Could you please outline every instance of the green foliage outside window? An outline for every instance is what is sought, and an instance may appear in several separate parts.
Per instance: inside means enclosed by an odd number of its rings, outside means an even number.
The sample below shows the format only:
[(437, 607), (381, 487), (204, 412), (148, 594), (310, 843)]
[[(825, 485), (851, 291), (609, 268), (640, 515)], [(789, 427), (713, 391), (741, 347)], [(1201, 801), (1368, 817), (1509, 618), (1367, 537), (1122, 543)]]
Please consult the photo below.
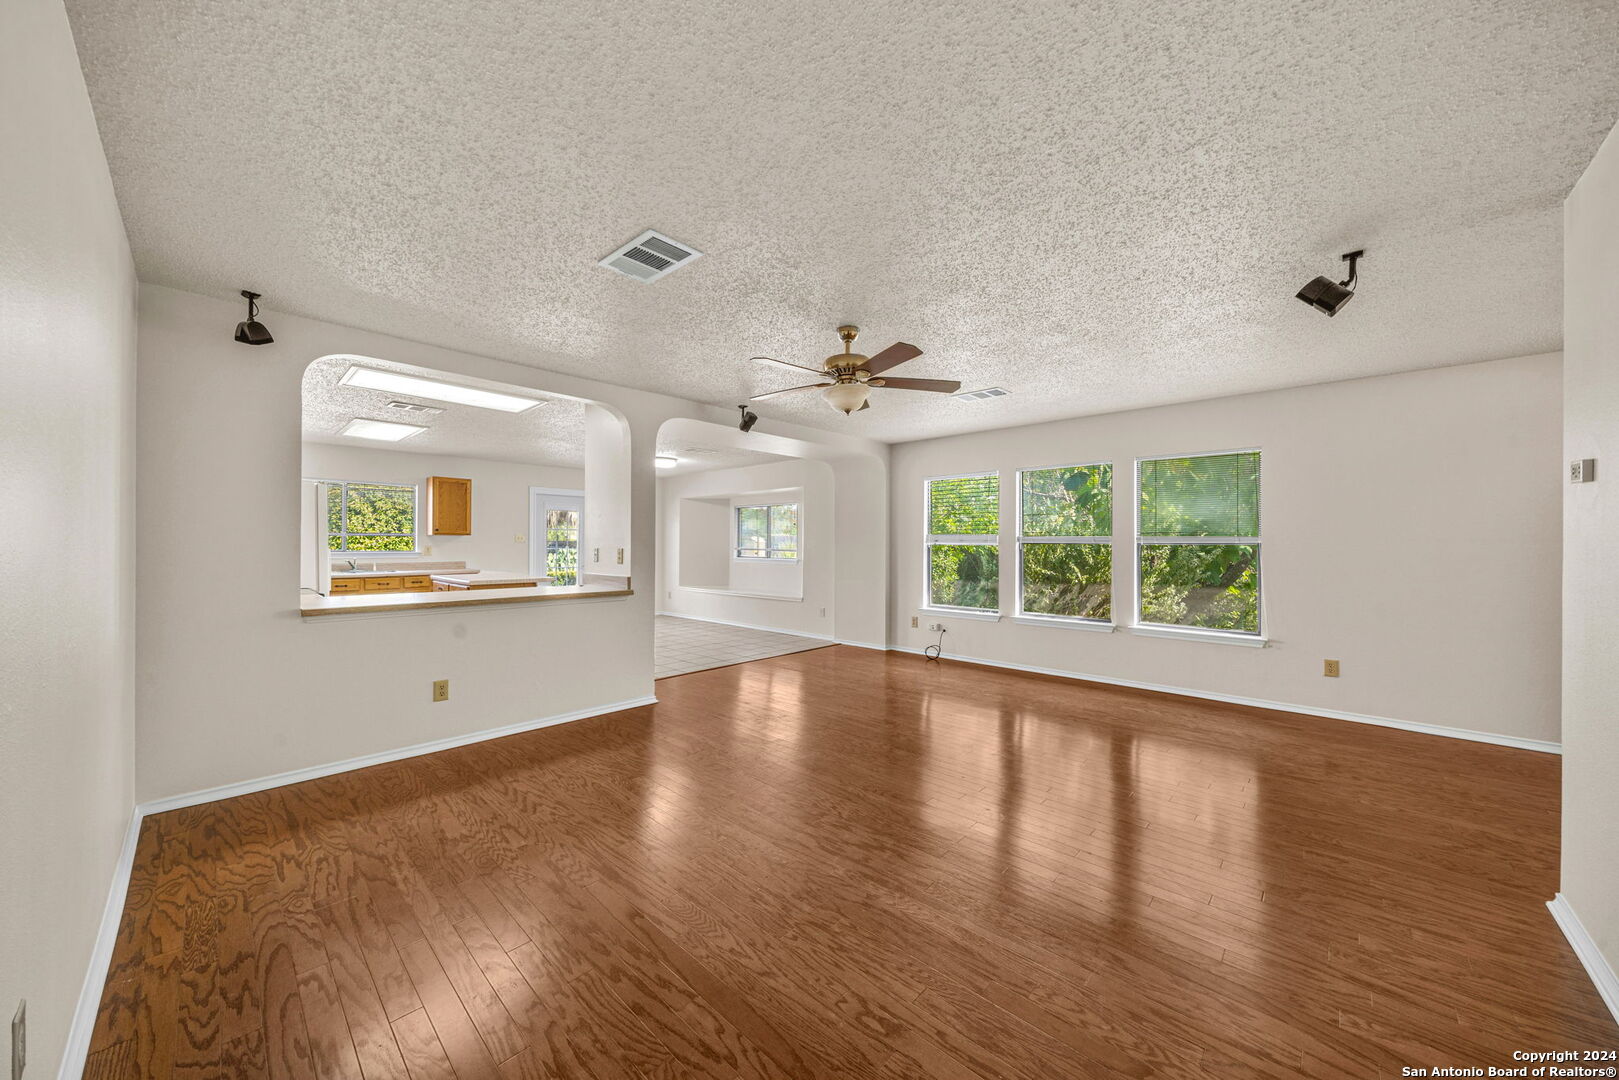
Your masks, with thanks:
[(1105, 620), (1111, 619), (1111, 544), (1038, 542), (1040, 538), (1112, 538), (1112, 466), (1107, 463), (1023, 471), (1019, 480), (1021, 534), (1026, 540), (1021, 546), (1022, 612), (1029, 614)]
[[(1250, 452), (1140, 462), (1140, 605), (1142, 622), (1254, 633), (1259, 633), (1260, 453)], [(1220, 537), (1228, 542), (1204, 544), (1153, 544), (1154, 537)]]
[(1142, 622), (1254, 633), (1259, 632), (1259, 548), (1252, 545), (1154, 545), (1144, 542), (1140, 549), (1141, 575), (1141, 618)]
[(413, 552), (416, 548), (416, 490), (410, 486), (363, 483), (331, 484), (328, 494), (328, 548), (333, 551), (393, 552)]
[(1023, 612), (1030, 614), (1069, 617), (1108, 621), (1111, 617), (1111, 544), (1027, 543), (1022, 546)]
[[(996, 543), (953, 544), (947, 541), (929, 543), (929, 605), (994, 611), (999, 609), (999, 549)], [(988, 475), (931, 480), (928, 485), (928, 533), (934, 538), (989, 536), (999, 537), (999, 505), (998, 476)]]
[(989, 610), (998, 610), (999, 562), (999, 546), (986, 544), (961, 545), (935, 544), (929, 548), (930, 568), (929, 605)]
[(545, 536), (546, 549), (546, 571), (552, 585), (569, 586), (578, 584), (578, 563), (579, 511), (570, 509), (549, 509), (547, 513)]

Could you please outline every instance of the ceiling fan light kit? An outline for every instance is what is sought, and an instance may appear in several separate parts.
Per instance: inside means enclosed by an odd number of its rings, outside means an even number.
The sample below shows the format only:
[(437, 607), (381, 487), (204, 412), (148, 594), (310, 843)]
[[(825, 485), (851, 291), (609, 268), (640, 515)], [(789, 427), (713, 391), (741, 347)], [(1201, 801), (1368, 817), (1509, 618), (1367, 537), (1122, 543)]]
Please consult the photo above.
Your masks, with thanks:
[(811, 372), (826, 381), (756, 395), (750, 400), (764, 400), (808, 390), (820, 390), (828, 404), (847, 415), (870, 407), (870, 388), (879, 387), (951, 394), (961, 389), (959, 381), (875, 377), (921, 354), (921, 349), (900, 341), (870, 357), (851, 351), (859, 331), (857, 326), (845, 325), (837, 329), (844, 343), (844, 351), (828, 356), (820, 369), (791, 363), (764, 356), (755, 356), (754, 360), (792, 369)]

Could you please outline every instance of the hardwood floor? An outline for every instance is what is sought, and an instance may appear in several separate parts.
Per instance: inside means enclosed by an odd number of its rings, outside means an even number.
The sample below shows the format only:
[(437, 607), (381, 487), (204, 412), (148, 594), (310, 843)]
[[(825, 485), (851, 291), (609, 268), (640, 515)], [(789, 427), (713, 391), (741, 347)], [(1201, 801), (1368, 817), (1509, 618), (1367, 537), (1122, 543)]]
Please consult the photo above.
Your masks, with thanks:
[(1619, 1032), (1543, 906), (1556, 888), (1559, 759), (1526, 751), (840, 646), (661, 680), (655, 705), (146, 819), (87, 1076), (447, 1078), (723, 1078), (1384, 1077), (1405, 1067), (1512, 1065), (1512, 1051), (1619, 1047)]

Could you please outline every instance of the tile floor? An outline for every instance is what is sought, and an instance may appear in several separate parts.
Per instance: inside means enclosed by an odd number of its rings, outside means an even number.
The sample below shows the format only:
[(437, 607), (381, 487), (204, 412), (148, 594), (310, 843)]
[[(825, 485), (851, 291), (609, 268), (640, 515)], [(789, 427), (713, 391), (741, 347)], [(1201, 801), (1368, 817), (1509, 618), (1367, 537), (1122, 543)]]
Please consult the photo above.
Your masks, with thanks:
[(731, 626), (659, 614), (655, 621), (655, 679), (758, 659), (824, 647), (829, 642), (790, 634)]

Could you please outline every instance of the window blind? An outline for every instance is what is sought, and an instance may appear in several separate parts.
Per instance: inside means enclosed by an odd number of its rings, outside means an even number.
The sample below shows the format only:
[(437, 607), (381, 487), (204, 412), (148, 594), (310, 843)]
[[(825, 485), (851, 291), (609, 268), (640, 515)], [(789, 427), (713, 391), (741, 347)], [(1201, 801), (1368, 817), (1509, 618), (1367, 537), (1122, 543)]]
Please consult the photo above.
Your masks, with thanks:
[(1112, 531), (1111, 464), (1099, 464), (1023, 471), (1020, 475), (1021, 535), (1027, 537), (1077, 537), (1110, 536)]
[(764, 552), (768, 545), (767, 538), (769, 533), (768, 508), (764, 506), (750, 506), (737, 508), (737, 544), (739, 551)]
[(1257, 451), (1205, 456), (1143, 460), (1138, 463), (1140, 484), (1139, 503), (1139, 535), (1146, 537), (1259, 537), (1260, 455)]
[(999, 477), (993, 473), (988, 475), (929, 480), (928, 490), (929, 534), (937, 536), (964, 535), (993, 535), (999, 533)]

